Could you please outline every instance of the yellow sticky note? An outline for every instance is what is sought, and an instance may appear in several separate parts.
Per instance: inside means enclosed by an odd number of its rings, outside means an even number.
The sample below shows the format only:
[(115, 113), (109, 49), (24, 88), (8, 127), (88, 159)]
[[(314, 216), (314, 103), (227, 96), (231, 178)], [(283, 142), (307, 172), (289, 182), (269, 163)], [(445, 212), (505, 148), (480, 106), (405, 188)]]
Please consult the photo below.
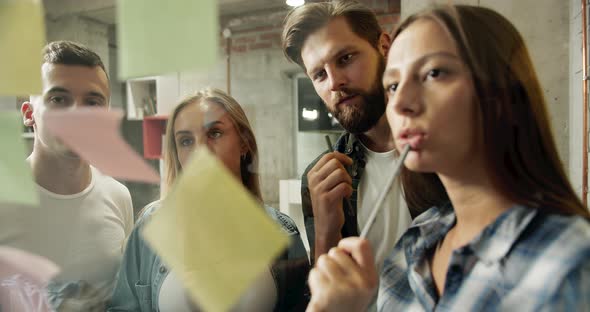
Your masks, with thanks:
[(145, 227), (142, 235), (150, 245), (177, 274), (196, 303), (206, 311), (226, 311), (231, 308), (254, 281), (270, 264), (288, 244), (288, 238), (266, 214), (264, 209), (231, 173), (205, 148), (196, 149), (188, 166), (164, 201), (162, 206)]
[(119, 56), (120, 63), (119, 74), (120, 79), (149, 76), (202, 67), (215, 64), (218, 50), (218, 40), (219, 34), (217, 4), (215, 0), (118, 0), (117, 5), (117, 21)]
[(39, 205), (39, 200), (38, 195), (34, 184), (30, 167), (26, 162), (27, 152), (21, 134), (22, 130), (21, 115), (17, 112), (9, 111), (2, 111), (0, 114), (0, 144), (2, 144), (2, 153), (0, 157), (0, 197), (0, 202), (30, 205)]
[(42, 7), (39, 0), (0, 0), (0, 95), (20, 95), (41, 94), (42, 87), (41, 80), (42, 49), (45, 42), (45, 31)]

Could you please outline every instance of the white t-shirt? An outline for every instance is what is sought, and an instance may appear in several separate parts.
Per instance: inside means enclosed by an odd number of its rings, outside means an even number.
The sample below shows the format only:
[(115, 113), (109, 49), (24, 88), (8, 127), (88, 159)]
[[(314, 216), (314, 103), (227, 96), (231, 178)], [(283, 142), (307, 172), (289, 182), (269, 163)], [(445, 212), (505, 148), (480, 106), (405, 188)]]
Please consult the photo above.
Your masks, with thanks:
[[(273, 311), (277, 298), (277, 293), (275, 283), (270, 270), (264, 270), (252, 285), (252, 288), (248, 289), (235, 305), (230, 311), (234, 312), (241, 311)], [(201, 311), (197, 308), (190, 306), (188, 295), (184, 289), (179, 278), (172, 270), (166, 277), (160, 289), (158, 300), (159, 310), (162, 312), (190, 312)]]
[(34, 207), (22, 205), (0, 204), (0, 244), (22, 249), (47, 258), (59, 266), (61, 271), (54, 280), (66, 282), (83, 281), (92, 287), (112, 287), (122, 256), (124, 241), (133, 229), (133, 211), (130, 194), (127, 188), (112, 178), (101, 174), (97, 169), (91, 167), (92, 178), (88, 187), (78, 194), (64, 195), (53, 193), (37, 185), (40, 201), (40, 207)]
[[(407, 229), (411, 223), (411, 215), (402, 194), (401, 184), (398, 176), (386, 197), (379, 213), (376, 218), (375, 223), (367, 235), (367, 237), (374, 249), (375, 255), (375, 263), (379, 272), (382, 266), (384, 260), (391, 252), (397, 241)], [(358, 188), (358, 198), (359, 202), (357, 212), (357, 220), (360, 233), (366, 224), (370, 214), (373, 209), (379, 195), (382, 191), (388, 179), (393, 172), (397, 159), (394, 150), (382, 153), (378, 153), (371, 151), (361, 144), (364, 150), (366, 159), (366, 164)]]

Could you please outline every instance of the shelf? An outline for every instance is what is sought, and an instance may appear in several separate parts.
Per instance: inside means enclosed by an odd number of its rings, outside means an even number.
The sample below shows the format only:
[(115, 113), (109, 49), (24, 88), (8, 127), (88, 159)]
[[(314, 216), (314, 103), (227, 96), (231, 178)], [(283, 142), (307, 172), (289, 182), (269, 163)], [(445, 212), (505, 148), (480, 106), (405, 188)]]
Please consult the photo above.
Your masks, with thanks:
[(156, 114), (157, 100), (156, 81), (156, 77), (148, 77), (146, 78), (142, 78), (129, 80), (126, 82), (127, 110), (127, 116), (128, 120), (141, 120), (145, 116)]
[(144, 116), (142, 127), (143, 127), (143, 140), (144, 158), (149, 159), (162, 159), (162, 144), (163, 136), (165, 132), (168, 116), (164, 115), (154, 115), (152, 116)]

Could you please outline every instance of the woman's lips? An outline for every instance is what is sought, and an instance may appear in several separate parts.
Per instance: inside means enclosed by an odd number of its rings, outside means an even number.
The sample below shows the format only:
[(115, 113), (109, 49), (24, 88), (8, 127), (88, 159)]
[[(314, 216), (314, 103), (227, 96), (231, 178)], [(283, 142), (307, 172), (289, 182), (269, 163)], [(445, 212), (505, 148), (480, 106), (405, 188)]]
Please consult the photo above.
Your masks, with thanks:
[(415, 150), (420, 149), (425, 139), (425, 133), (419, 132), (412, 133), (408, 132), (409, 133), (403, 133), (398, 139), (398, 143), (402, 146), (404, 146), (408, 144), (411, 146), (412, 150)]
[(422, 144), (422, 143), (424, 140), (424, 134), (415, 134), (417, 135), (413, 135), (408, 138), (408, 142), (412, 148), (414, 150), (419, 149)]

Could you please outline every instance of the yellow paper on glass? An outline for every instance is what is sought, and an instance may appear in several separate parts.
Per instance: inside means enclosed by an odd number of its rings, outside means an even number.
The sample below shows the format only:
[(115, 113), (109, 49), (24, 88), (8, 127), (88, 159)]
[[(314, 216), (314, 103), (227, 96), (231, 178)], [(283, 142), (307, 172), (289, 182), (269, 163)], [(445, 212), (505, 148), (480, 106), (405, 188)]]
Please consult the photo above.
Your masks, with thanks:
[(45, 31), (42, 6), (40, 0), (0, 0), (0, 95), (19, 95), (42, 94), (41, 75), (42, 49), (45, 42)]
[(148, 243), (179, 277), (193, 300), (205, 311), (226, 311), (232, 307), (242, 295), (288, 244), (288, 238), (282, 231), (266, 214), (264, 209), (231, 173), (204, 147), (195, 151), (189, 164), (164, 201), (161, 208), (157, 211), (146, 225), (142, 234)]
[(129, 78), (150, 76), (214, 65), (217, 57), (219, 32), (218, 27), (218, 15), (217, 2), (213, 0), (117, 0), (117, 35), (120, 65), (119, 72), (119, 78), (123, 80)]
[(26, 162), (27, 153), (24, 142), (21, 135), (22, 131), (21, 117), (20, 113), (13, 111), (0, 111), (0, 143), (2, 146), (2, 152), (0, 158), (0, 198), (0, 203), (7, 203), (31, 205), (38, 206), (39, 200), (33, 180), (30, 166)]

